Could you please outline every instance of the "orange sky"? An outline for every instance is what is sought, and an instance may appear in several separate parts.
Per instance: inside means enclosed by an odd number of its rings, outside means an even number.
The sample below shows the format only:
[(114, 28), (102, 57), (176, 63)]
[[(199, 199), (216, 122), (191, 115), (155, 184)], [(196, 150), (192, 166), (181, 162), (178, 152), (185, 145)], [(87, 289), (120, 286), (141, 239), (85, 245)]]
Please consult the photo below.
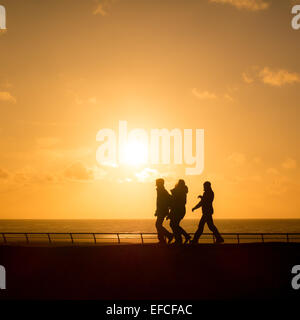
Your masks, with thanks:
[[(7, 10), (7, 31), (0, 34), (0, 219), (31, 218), (152, 218), (155, 210), (155, 177), (164, 176), (168, 190), (173, 187), (177, 179), (184, 178), (189, 188), (187, 218), (199, 218), (189, 210), (196, 202), (205, 180), (211, 180), (215, 195), (215, 218), (300, 218), (299, 171), (300, 32), (291, 28), (291, 6), (298, 1), (244, 0), (150, 0), (43, 0), (0, 0)], [(129, 128), (205, 129), (205, 171), (200, 176), (186, 176), (181, 168), (173, 165), (120, 167), (116, 168), (98, 166), (96, 160), (96, 133), (102, 128), (117, 129), (120, 120), (128, 121)]]

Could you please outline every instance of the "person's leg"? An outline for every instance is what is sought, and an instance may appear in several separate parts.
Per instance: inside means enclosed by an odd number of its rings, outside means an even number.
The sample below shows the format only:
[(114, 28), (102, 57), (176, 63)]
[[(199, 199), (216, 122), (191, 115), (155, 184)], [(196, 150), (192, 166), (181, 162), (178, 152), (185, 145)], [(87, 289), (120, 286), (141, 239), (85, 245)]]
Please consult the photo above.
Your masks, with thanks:
[(170, 242), (171, 239), (172, 241), (173, 236), (174, 235), (170, 232), (162, 225), (161, 227), (161, 231), (162, 235), (168, 238)]
[(203, 232), (205, 223), (206, 223), (206, 218), (203, 214), (202, 216), (199, 223), (198, 228), (194, 235), (194, 237), (192, 241), (193, 243), (197, 243), (199, 239)]
[(186, 238), (190, 238), (190, 235), (180, 226), (179, 226), (181, 234)]
[(180, 220), (176, 217), (173, 217), (171, 220), (170, 225), (173, 231), (173, 233), (175, 237), (175, 243), (179, 244), (182, 243), (181, 231), (179, 225)]
[(175, 235), (176, 231), (176, 224), (173, 216), (170, 220), (170, 226), (172, 230), (174, 235)]
[(165, 242), (165, 241), (162, 228), (163, 228), (162, 224), (164, 220), (164, 217), (162, 216), (157, 216), (156, 224), (155, 225), (157, 230), (157, 234), (159, 242)]
[[(178, 228), (179, 226), (179, 230), (181, 234), (185, 237), (186, 241), (190, 239), (191, 237), (179, 224)], [(180, 219), (179, 222), (180, 223), (182, 219)]]
[(209, 217), (208, 215), (207, 222), (208, 228), (211, 230), (216, 238), (216, 241), (219, 242), (224, 242), (224, 240), (220, 234), (217, 228), (214, 224), (213, 219), (211, 214)]

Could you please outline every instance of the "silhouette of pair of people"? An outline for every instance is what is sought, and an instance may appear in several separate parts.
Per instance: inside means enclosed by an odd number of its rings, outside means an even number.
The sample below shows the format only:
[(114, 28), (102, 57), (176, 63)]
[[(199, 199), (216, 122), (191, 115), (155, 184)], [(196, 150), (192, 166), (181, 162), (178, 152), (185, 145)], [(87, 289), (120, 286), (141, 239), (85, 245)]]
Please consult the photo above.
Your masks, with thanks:
[[(200, 220), (198, 228), (192, 240), (190, 235), (180, 226), (180, 222), (184, 217), (186, 213), (186, 199), (188, 191), (188, 188), (185, 183), (181, 178), (171, 191), (171, 195), (165, 188), (163, 179), (157, 179), (156, 181), (157, 199), (155, 216), (157, 216), (156, 225), (159, 243), (162, 244), (170, 243), (175, 237), (175, 244), (182, 244), (182, 235), (185, 239), (185, 243), (189, 243), (196, 244), (203, 232), (205, 222), (213, 233), (216, 239), (216, 243), (221, 243), (225, 241), (220, 234), (213, 221), (212, 215), (214, 211), (212, 205), (214, 198), (214, 193), (211, 187), (211, 183), (207, 181), (204, 184), (204, 191), (203, 195), (198, 197), (201, 201), (191, 210), (193, 211), (201, 207), (202, 207), (202, 216)], [(173, 232), (173, 234), (163, 227), (164, 218), (170, 219), (170, 226)]]

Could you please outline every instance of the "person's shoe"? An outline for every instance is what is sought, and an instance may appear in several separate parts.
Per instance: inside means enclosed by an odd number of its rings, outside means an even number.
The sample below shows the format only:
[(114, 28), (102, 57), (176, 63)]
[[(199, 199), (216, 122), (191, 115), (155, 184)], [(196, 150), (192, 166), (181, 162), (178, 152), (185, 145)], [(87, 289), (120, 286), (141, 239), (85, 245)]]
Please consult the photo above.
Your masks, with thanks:
[(168, 242), (166, 243), (170, 244), (174, 238), (174, 236), (172, 233), (168, 238)]
[(175, 242), (171, 244), (174, 246), (181, 246), (182, 244), (182, 242), (176, 241)]
[(222, 238), (218, 238), (218, 240), (217, 238), (215, 243), (218, 244), (224, 243), (224, 239)]
[(181, 246), (182, 245), (182, 241), (178, 240), (175, 239), (175, 242), (171, 243), (172, 246)]
[(191, 237), (189, 234), (185, 239), (184, 244), (188, 244), (191, 243)]

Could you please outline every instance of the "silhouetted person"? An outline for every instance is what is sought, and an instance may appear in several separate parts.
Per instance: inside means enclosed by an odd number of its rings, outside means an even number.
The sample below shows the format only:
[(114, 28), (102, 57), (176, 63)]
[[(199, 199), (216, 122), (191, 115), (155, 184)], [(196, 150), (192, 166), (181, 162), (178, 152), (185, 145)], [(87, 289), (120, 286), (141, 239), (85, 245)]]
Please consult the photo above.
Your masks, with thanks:
[(159, 243), (161, 244), (165, 244), (166, 243), (165, 238), (167, 238), (169, 243), (173, 238), (173, 234), (169, 232), (166, 228), (163, 227), (163, 223), (164, 219), (168, 216), (169, 212), (171, 196), (165, 188), (164, 185), (164, 180), (162, 179), (157, 179), (156, 182), (157, 197), (156, 208), (155, 216), (157, 216), (156, 225)]
[(185, 239), (185, 243), (186, 243), (190, 240), (191, 236), (180, 226), (180, 221), (184, 218), (186, 211), (185, 204), (186, 206), (186, 199), (188, 191), (188, 187), (185, 184), (184, 180), (179, 180), (174, 189), (171, 190), (171, 205), (170, 216), (171, 222), (170, 220), (170, 225), (173, 231), (175, 238), (175, 244), (181, 244), (182, 242), (182, 236), (180, 235), (184, 235)]
[(213, 212), (214, 212), (212, 204), (214, 199), (214, 193), (211, 187), (211, 183), (207, 181), (203, 184), (204, 190), (203, 196), (198, 197), (202, 199), (201, 200), (192, 210), (193, 211), (201, 207), (202, 207), (202, 212), (203, 214), (200, 220), (198, 228), (196, 232), (192, 241), (192, 243), (197, 243), (201, 235), (202, 235), (205, 223), (207, 223), (208, 227), (213, 233), (216, 238), (216, 242), (219, 243), (225, 242), (224, 241), (218, 230), (214, 224), (212, 216)]

